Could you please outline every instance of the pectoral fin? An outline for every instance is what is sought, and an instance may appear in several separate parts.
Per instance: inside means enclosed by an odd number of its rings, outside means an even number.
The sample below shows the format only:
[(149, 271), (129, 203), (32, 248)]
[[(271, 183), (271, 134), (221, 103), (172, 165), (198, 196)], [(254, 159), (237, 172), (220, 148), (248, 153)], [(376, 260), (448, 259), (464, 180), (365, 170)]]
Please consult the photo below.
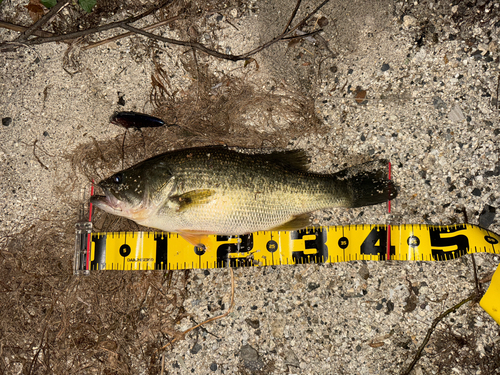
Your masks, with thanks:
[(202, 245), (207, 246), (208, 242), (208, 237), (211, 233), (190, 231), (189, 230), (187, 231), (180, 231), (179, 234), (182, 237), (188, 242), (194, 246), (200, 247)]
[(177, 211), (182, 211), (195, 206), (208, 203), (210, 201), (210, 197), (215, 194), (215, 191), (210, 189), (201, 189), (197, 190), (193, 190), (183, 194), (171, 196), (169, 199), (173, 204), (177, 205)]
[(273, 228), (269, 230), (276, 231), (289, 231), (298, 230), (308, 226), (310, 223), (310, 215), (308, 214), (303, 214), (301, 215), (295, 216), (290, 220), (274, 228)]

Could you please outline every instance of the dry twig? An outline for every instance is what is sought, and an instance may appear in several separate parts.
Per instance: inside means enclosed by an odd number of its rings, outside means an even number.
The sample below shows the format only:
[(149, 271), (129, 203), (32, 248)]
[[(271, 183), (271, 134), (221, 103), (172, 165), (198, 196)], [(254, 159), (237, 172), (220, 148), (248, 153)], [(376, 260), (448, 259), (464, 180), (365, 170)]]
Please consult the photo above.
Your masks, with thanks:
[[(403, 375), (409, 375), (412, 370), (422, 355), (423, 350), (429, 341), (431, 336), (435, 329), (438, 323), (442, 321), (445, 317), (455, 311), (467, 302), (471, 301), (475, 302), (479, 301), (483, 294), (482, 288), (478, 279), (476, 268), (476, 264), (474, 254), (470, 253), (473, 265), (473, 270), (475, 282), (475, 291), (470, 296), (463, 300), (458, 303), (435, 318), (433, 322), (429, 328), (426, 335), (415, 356), (412, 362), (402, 374)], [(466, 225), (468, 221), (467, 213), (465, 207), (463, 207), (462, 212), (464, 216), (464, 221)]]
[(44, 164), (42, 162), (39, 158), (36, 153), (36, 144), (38, 140), (39, 139), (36, 139), (33, 144), (33, 154), (35, 158), (44, 169), (49, 170), (49, 168)]
[(234, 277), (234, 273), (232, 268), (229, 268), (231, 275), (231, 303), (228, 309), (225, 313), (208, 319), (184, 331), (177, 334), (170, 342), (159, 349), (159, 351), (163, 350), (177, 341), (184, 338), (186, 334), (210, 322), (221, 319), (225, 317), (230, 314), (234, 306), (234, 292), (235, 288)]
[(474, 292), (468, 297), (447, 310), (435, 318), (431, 326), (428, 330), (427, 333), (414, 358), (410, 365), (403, 371), (401, 375), (409, 375), (420, 358), (425, 347), (429, 341), (431, 336), (435, 329), (438, 323), (442, 321), (445, 317), (455, 311), (467, 302), (476, 300), (480, 297)]
[[(46, 37), (40, 37), (28, 40), (18, 39), (27, 45), (35, 45), (53, 42), (57, 42), (80, 38), (84, 36), (97, 33), (108, 30), (119, 28), (125, 29), (132, 33), (140, 34), (149, 38), (165, 42), (166, 43), (188, 47), (201, 51), (209, 55), (226, 60), (235, 61), (247, 60), (252, 56), (274, 44), (280, 41), (289, 39), (302, 38), (319, 33), (321, 29), (314, 32), (298, 36), (293, 36), (292, 33), (304, 24), (325, 5), (330, 1), (325, 0), (310, 13), (294, 26), (289, 28), (300, 6), (301, 0), (298, 0), (285, 29), (281, 34), (269, 41), (250, 51), (240, 55), (227, 54), (212, 50), (197, 42), (184, 41), (163, 37), (145, 31), (158, 26), (158, 24), (149, 26), (142, 30), (129, 25), (149, 15), (165, 6), (173, 0), (165, 0), (157, 7), (151, 9), (137, 16), (97, 27), (72, 33), (61, 35)], [(27, 36), (29, 29), (32, 34), (38, 27), (38, 22), (23, 33)], [(100, 42), (91, 46), (99, 45)], [(131, 35), (129, 33), (121, 35)], [(91, 48), (90, 45), (85, 48)]]
[(59, 1), (55, 6), (51, 8), (49, 12), (47, 13), (41, 18), (31, 26), (24, 31), (15, 41), (22, 42), (28, 39), (34, 32), (38, 30), (44, 25), (48, 22), (51, 21), (54, 16), (64, 7), (69, 3), (69, 0), (65, 0), (63, 1)]
[(165, 0), (160, 3), (160, 5), (149, 10), (143, 13), (136, 16), (131, 17), (124, 20), (115, 22), (97, 27), (71, 33), (49, 37), (41, 37), (24, 41), (24, 44), (29, 45), (36, 45), (48, 43), (53, 42), (57, 42), (64, 41), (70, 39), (76, 39), (88, 35), (121, 27), (122, 25), (135, 22), (141, 19), (146, 17), (154, 12), (159, 9), (167, 5), (174, 0)]
[[(98, 46), (106, 44), (123, 38), (129, 36), (133, 35), (133, 33), (132, 32), (128, 32), (94, 43), (89, 43), (88, 45), (81, 48), (83, 50), (94, 48)], [(146, 31), (153, 30), (159, 27), (163, 26), (180, 19), (183, 18), (180, 16), (176, 16), (168, 19), (148, 26), (142, 29)]]
[[(0, 21), (0, 27), (3, 28), (19, 32), (24, 32), (29, 29), (28, 28), (23, 26), (3, 21)], [(56, 36), (53, 33), (41, 30), (34, 30), (31, 35), (34, 35), (43, 37), (47, 37)], [(65, 42), (69, 42), (72, 40), (68, 40)]]

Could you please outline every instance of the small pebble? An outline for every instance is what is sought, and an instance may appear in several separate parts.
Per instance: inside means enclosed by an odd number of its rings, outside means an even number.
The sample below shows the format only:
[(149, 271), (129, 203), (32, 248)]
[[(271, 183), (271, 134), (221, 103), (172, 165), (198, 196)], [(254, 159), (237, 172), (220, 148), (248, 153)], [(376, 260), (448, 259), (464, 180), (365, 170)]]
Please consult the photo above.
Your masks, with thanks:
[(125, 103), (124, 95), (122, 93), (118, 92), (118, 100), (117, 104), (121, 106), (125, 106), (126, 102)]
[(407, 15), (406, 14), (403, 18), (403, 24), (405, 28), (408, 28), (417, 24), (417, 19), (414, 17)]
[(248, 318), (244, 321), (253, 328), (256, 329), (260, 327), (260, 323), (258, 319), (252, 319)]
[(433, 106), (437, 109), (446, 109), (447, 107), (446, 103), (438, 96), (434, 96), (433, 99)]
[(366, 264), (363, 264), (358, 271), (359, 276), (363, 279), (366, 280), (369, 278), (370, 274), (368, 268)]
[(285, 349), (283, 353), (284, 353), (284, 356), (285, 364), (296, 367), (298, 367), (300, 366), (300, 362), (296, 354), (290, 349)]
[(320, 284), (312, 282), (310, 283), (308, 283), (307, 290), (309, 292), (310, 292), (320, 287)]
[(496, 213), (496, 208), (492, 206), (486, 204), (483, 209), (479, 217), (479, 226), (480, 226), (486, 229), (494, 222)]
[(384, 63), (381, 68), (382, 71), (386, 71), (390, 69), (390, 68), (389, 64), (385, 63)]
[(480, 189), (476, 188), (474, 190), (473, 188), (472, 195), (477, 196), (481, 196), (482, 193)]
[(6, 117), (2, 118), (2, 125), (5, 126), (9, 126), (12, 122), (12, 118), (10, 117)]
[(387, 310), (385, 314), (387, 315), (391, 313), (393, 310), (394, 312), (394, 303), (390, 300), (388, 301), (387, 302)]
[(210, 366), (210, 370), (215, 372), (216, 371), (218, 367), (216, 362), (213, 362)]
[(202, 349), (202, 346), (200, 344), (196, 343), (191, 349), (190, 352), (195, 355), (196, 354)]
[(264, 365), (264, 364), (259, 355), (257, 350), (247, 344), (241, 347), (240, 352), (240, 359), (242, 360), (245, 367), (252, 371), (257, 371), (261, 369)]

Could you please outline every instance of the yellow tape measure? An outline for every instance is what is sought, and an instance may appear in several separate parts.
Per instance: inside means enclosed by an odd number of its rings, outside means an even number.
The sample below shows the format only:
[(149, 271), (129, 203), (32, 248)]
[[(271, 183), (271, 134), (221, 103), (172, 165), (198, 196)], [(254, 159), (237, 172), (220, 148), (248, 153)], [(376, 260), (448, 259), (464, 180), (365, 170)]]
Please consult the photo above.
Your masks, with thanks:
[[(356, 225), (310, 228), (298, 231), (260, 232), (234, 237), (210, 235), (205, 249), (194, 247), (177, 234), (158, 232), (114, 232), (92, 233), (92, 224), (88, 222), (77, 223), (75, 261), (75, 274), (86, 274), (92, 271), (116, 270), (120, 271), (200, 269), (234, 267), (285, 265), (315, 263), (333, 263), (357, 260), (386, 260), (388, 253), (391, 260), (410, 261), (439, 261), (455, 259), (469, 253), (483, 252), (500, 254), (500, 236), (477, 226), (467, 224), (443, 226), (419, 225)], [(481, 305), (500, 325), (500, 271), (497, 270), (489, 289), (481, 301)]]
[(166, 270), (219, 268), (228, 266), (235, 267), (283, 265), (314, 263), (333, 263), (357, 260), (385, 260), (389, 249), (391, 260), (415, 261), (437, 261), (455, 259), (468, 253), (483, 252), (500, 254), (500, 236), (477, 226), (467, 224), (443, 226), (419, 225), (356, 225), (309, 228), (297, 231), (267, 232), (260, 232), (234, 237), (212, 235), (208, 239), (205, 250), (195, 247), (176, 234), (159, 232), (115, 232), (91, 233), (91, 223), (84, 223), (77, 231), (77, 245), (75, 261), (75, 272), (82, 272), (96, 270)]

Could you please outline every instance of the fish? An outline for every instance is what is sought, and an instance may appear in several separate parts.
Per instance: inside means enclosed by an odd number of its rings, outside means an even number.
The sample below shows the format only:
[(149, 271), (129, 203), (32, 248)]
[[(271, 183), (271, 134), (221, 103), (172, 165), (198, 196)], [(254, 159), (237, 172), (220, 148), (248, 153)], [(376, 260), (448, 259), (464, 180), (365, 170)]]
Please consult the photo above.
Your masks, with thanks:
[(176, 232), (195, 246), (203, 245), (208, 235), (241, 235), (259, 231), (284, 230), (297, 230), (310, 225), (310, 215), (314, 211), (338, 207), (352, 208), (379, 204), (395, 198), (399, 190), (387, 176), (387, 160), (377, 160), (348, 168), (334, 174), (324, 174), (309, 172), (307, 154), (302, 150), (277, 151), (268, 153), (252, 153), (231, 149), (225, 146), (208, 146), (171, 151), (153, 157), (112, 175), (97, 184), (105, 194), (91, 196), (91, 203), (105, 212), (130, 219), (141, 225), (167, 232)]

